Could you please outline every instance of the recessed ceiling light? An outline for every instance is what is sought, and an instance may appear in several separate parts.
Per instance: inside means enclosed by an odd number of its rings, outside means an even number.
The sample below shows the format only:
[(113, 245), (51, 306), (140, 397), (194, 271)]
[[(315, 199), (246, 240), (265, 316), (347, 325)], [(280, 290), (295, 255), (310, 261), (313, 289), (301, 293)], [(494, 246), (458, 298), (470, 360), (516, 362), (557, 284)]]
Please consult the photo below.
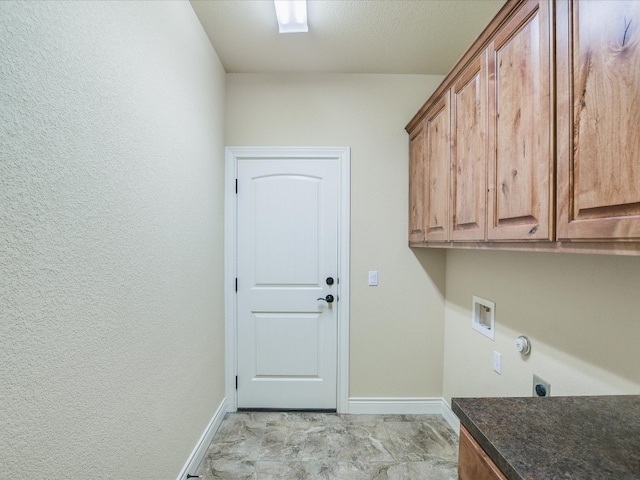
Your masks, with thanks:
[(279, 29), (279, 33), (299, 33), (308, 32), (307, 15), (307, 9), (306, 0), (274, 0)]

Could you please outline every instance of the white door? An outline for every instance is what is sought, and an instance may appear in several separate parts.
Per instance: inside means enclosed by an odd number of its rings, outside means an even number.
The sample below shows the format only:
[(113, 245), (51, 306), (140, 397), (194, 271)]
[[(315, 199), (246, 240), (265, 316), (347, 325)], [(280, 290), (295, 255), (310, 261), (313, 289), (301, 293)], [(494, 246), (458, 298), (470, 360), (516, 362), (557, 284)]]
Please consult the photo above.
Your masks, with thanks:
[(338, 277), (338, 160), (334, 158), (306, 159), (285, 158), (251, 159), (239, 158), (237, 166), (238, 183), (237, 204), (237, 321), (238, 408), (310, 409), (336, 409)]

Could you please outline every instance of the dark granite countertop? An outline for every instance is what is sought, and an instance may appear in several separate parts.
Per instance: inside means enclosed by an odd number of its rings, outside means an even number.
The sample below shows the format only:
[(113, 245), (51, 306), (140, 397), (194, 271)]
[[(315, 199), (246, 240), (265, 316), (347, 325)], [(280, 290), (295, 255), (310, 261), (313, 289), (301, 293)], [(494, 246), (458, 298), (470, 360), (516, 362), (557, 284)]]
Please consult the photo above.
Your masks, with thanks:
[(452, 409), (465, 427), (509, 480), (576, 479), (610, 479), (615, 480), (640, 479), (640, 395), (628, 396), (557, 397), (531, 398), (452, 398)]

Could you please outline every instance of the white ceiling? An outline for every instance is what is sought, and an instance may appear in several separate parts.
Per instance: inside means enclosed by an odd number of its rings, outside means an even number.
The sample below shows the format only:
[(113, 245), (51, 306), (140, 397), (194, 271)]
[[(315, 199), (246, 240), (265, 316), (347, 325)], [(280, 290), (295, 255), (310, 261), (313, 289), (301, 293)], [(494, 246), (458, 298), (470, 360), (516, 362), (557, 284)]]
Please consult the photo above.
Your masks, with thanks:
[(506, 0), (308, 0), (309, 33), (291, 34), (279, 34), (273, 2), (269, 0), (190, 0), (227, 73), (382, 73), (405, 74), (446, 74), (478, 35)]

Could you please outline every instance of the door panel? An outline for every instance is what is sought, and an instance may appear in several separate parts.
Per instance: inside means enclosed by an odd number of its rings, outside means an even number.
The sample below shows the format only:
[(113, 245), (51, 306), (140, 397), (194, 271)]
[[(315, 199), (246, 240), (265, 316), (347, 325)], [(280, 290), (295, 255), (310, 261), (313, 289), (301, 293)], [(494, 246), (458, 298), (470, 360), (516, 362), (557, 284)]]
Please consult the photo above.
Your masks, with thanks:
[(410, 135), (409, 152), (410, 152), (409, 163), (409, 242), (425, 242), (425, 189), (426, 184), (425, 173), (425, 121), (423, 120)]
[(279, 175), (253, 179), (255, 195), (255, 261), (256, 285), (264, 286), (271, 285), (317, 285), (318, 273), (319, 244), (318, 239), (320, 214), (318, 201), (320, 182), (318, 178), (290, 175)]
[(601, 239), (640, 239), (640, 137), (638, 130), (640, 119), (640, 1), (624, 1), (599, 2), (587, 1), (558, 2), (558, 33), (558, 238), (562, 240)]
[(338, 159), (238, 159), (237, 269), (238, 273), (238, 408), (336, 408), (337, 326), (338, 302), (329, 303), (321, 299), (332, 293), (337, 298), (337, 284), (326, 285), (326, 277), (337, 277), (338, 227)]
[(553, 238), (552, 186), (553, 158), (551, 138), (553, 127), (550, 63), (551, 57), (550, 2), (533, 0), (526, 3), (518, 13), (503, 26), (489, 46), (489, 123), (490, 143), (489, 170), (488, 235), (489, 240), (549, 240)]
[(486, 191), (486, 166), (487, 112), (486, 51), (473, 60), (452, 88), (452, 188), (452, 212), (453, 216), (451, 238), (455, 241), (485, 239), (485, 218), (487, 198)]
[(426, 116), (426, 134), (427, 152), (426, 156), (427, 196), (427, 218), (426, 241), (449, 241), (449, 201), (450, 179), (449, 175), (450, 169), (450, 125), (449, 92), (447, 91), (441, 99)]
[(319, 377), (318, 345), (319, 341), (318, 335), (321, 322), (319, 313), (305, 314), (274, 314), (254, 313), (254, 327), (256, 334), (256, 375), (260, 377), (275, 376), (294, 376)]

